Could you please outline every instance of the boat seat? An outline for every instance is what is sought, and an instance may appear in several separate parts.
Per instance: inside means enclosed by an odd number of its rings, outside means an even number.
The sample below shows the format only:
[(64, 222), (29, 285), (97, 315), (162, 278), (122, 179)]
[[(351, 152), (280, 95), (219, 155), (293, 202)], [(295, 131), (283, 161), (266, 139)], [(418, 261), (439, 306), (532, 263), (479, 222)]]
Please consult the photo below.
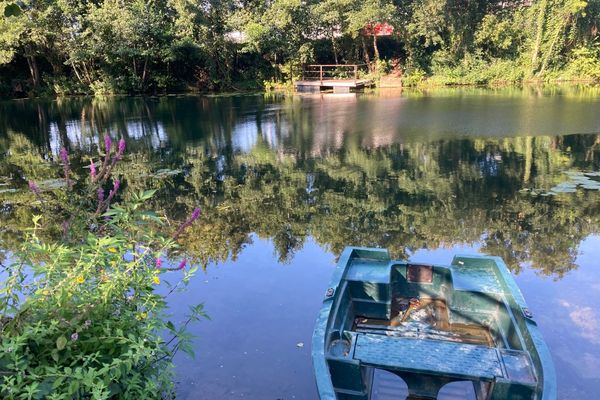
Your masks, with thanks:
[(459, 379), (472, 380), (492, 381), (499, 377), (504, 379), (501, 357), (495, 348), (478, 345), (435, 340), (396, 337), (374, 334), (357, 334), (354, 358), (363, 364), (391, 371), (400, 371), (429, 374)]

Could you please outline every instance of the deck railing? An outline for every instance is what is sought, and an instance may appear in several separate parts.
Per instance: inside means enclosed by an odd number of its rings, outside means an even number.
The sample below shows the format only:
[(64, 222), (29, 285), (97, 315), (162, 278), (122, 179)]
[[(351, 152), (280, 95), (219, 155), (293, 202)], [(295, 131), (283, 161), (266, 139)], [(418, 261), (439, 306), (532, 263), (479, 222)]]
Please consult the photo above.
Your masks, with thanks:
[(302, 80), (307, 81), (320, 81), (322, 84), (324, 80), (353, 80), (356, 84), (356, 80), (360, 79), (361, 74), (368, 72), (369, 68), (368, 64), (313, 64), (309, 65), (305, 65), (302, 70)]

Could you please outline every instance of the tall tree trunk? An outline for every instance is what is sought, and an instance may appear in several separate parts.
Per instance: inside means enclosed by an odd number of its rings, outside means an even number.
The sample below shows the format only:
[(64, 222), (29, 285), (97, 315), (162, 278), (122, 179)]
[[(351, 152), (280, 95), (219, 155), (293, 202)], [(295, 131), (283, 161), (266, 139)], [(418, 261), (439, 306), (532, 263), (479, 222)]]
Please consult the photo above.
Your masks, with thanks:
[(334, 55), (335, 64), (338, 64), (338, 60), (337, 49), (335, 39), (333, 32), (332, 33), (331, 38), (333, 55)]
[(39, 75), (39, 71), (36, 59), (34, 55), (28, 55), (26, 57), (28, 64), (33, 84), (36, 89), (39, 85), (40, 81)]
[(90, 74), (89, 69), (85, 61), (83, 63), (82, 61), (83, 70), (85, 74), (88, 84), (92, 85), (92, 79)]
[(146, 56), (144, 63), (142, 75), (142, 86), (144, 89), (146, 85), (146, 81), (148, 73), (148, 62), (149, 58), (150, 57)]
[(375, 64), (379, 59), (379, 52), (377, 42), (377, 35), (373, 34), (373, 39), (374, 55), (374, 59), (373, 57)]
[(370, 59), (368, 49), (364, 35), (361, 35), (361, 39), (363, 50), (363, 56), (368, 67), (370, 70)]
[(71, 66), (77, 78), (82, 85), (83, 83), (83, 81), (79, 72), (74, 62), (73, 63), (72, 61)]
[(547, 0), (540, 0), (539, 7), (536, 25), (536, 36), (532, 51), (531, 73), (532, 77), (537, 72), (538, 66), (538, 59), (542, 40), (544, 31), (546, 15), (547, 4)]

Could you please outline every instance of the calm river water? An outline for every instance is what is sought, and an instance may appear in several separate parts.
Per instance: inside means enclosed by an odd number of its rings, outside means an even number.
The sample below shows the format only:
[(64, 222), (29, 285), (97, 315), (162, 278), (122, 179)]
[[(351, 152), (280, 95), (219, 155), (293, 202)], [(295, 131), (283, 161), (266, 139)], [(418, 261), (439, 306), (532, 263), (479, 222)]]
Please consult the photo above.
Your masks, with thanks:
[(382, 91), (376, 94), (291, 96), (242, 95), (238, 96), (88, 99), (80, 98), (52, 101), (0, 101), (0, 248), (7, 253), (19, 244), (18, 234), (30, 225), (31, 215), (26, 179), (44, 180), (61, 176), (49, 163), (62, 145), (70, 147), (76, 169), (94, 154), (104, 132), (127, 140), (128, 154), (119, 170), (127, 190), (153, 187), (159, 190), (152, 206), (177, 219), (200, 203), (204, 215), (185, 240), (186, 248), (204, 268), (192, 281), (190, 290), (171, 299), (174, 314), (181, 317), (188, 304), (204, 302), (211, 319), (193, 325), (192, 332), (197, 335), (195, 361), (182, 354), (176, 359), (179, 399), (312, 399), (316, 397), (309, 347), (314, 321), (338, 255), (346, 245), (387, 247), (395, 258), (448, 264), (455, 253), (484, 253), (503, 257), (512, 271), (548, 343), (556, 365), (560, 399), (595, 399), (600, 391), (600, 88), (561, 87), (487, 90), (458, 89), (423, 92)]

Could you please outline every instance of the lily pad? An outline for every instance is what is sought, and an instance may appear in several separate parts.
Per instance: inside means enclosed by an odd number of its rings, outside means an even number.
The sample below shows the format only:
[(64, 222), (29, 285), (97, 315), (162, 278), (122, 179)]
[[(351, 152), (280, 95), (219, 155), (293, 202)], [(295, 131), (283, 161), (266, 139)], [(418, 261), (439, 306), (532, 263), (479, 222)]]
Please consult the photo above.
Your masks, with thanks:
[(577, 192), (576, 187), (560, 187), (558, 186), (551, 189), (550, 192), (557, 193), (573, 193)]
[(576, 171), (570, 170), (572, 171), (566, 171), (564, 172), (565, 174), (573, 177), (578, 176), (582, 176), (585, 174), (581, 171)]
[(161, 179), (181, 174), (183, 171), (180, 169), (160, 169), (149, 175), (152, 177), (156, 178)]
[(39, 182), (37, 182), (38, 187), (42, 190), (54, 190), (67, 187), (67, 183), (65, 179), (59, 178), (55, 179), (50, 179)]
[(582, 188), (590, 190), (600, 190), (600, 182), (599, 182), (591, 180), (590, 181), (582, 185)]
[(577, 184), (573, 182), (567, 181), (568, 182), (563, 182), (557, 185), (550, 189), (550, 192), (561, 193), (569, 193), (576, 192), (576, 190)]
[(596, 179), (600, 176), (600, 172), (595, 171), (589, 172), (578, 171), (570, 170), (563, 173), (568, 176), (569, 180), (562, 182), (550, 189), (547, 193), (555, 195), (559, 193), (572, 193), (576, 192), (578, 187), (583, 189), (592, 190), (600, 190), (600, 181)]
[(577, 184), (582, 184), (586, 183), (591, 180), (589, 177), (582, 175), (580, 176), (574, 177), (573, 176), (572, 181)]

